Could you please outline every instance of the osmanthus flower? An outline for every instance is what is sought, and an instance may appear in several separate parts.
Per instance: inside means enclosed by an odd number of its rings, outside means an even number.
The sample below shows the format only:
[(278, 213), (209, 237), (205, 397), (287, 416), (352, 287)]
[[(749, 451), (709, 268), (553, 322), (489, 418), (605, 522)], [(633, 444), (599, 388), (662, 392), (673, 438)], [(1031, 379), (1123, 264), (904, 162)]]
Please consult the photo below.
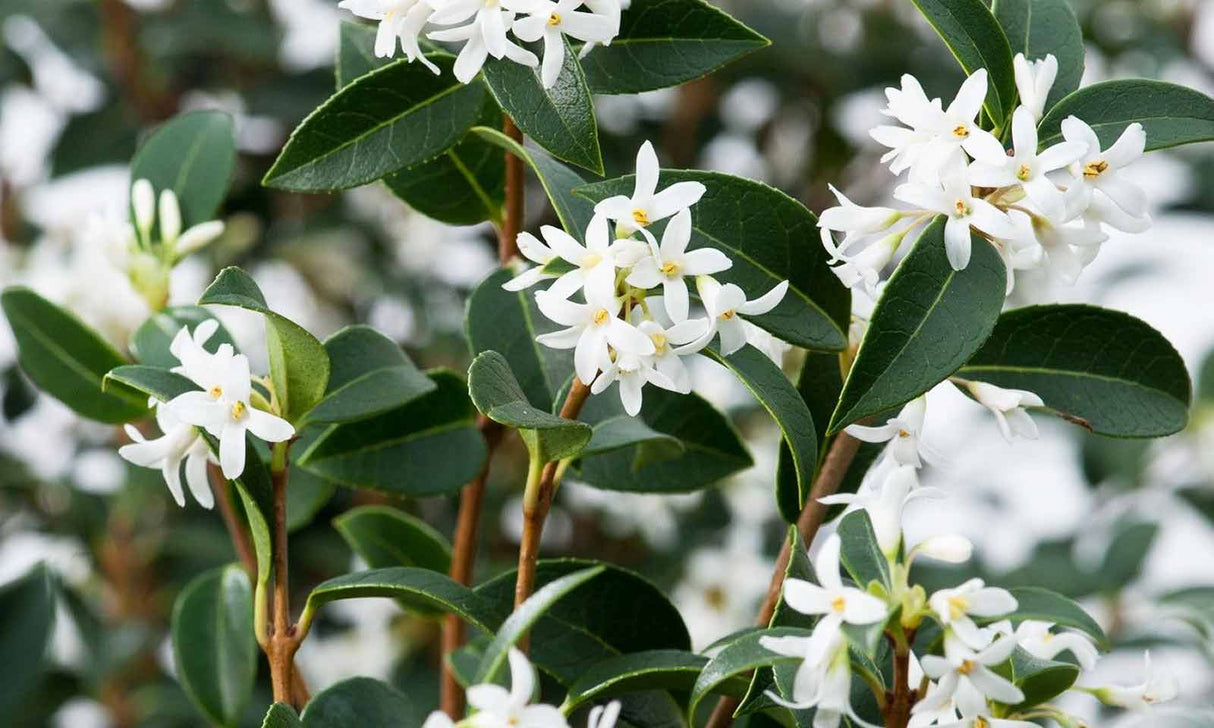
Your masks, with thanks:
[(609, 346), (619, 354), (646, 356), (654, 354), (656, 350), (653, 341), (634, 325), (618, 317), (624, 302), (612, 292), (586, 288), (586, 304), (565, 300), (546, 292), (538, 292), (535, 297), (542, 314), (567, 329), (538, 336), (537, 342), (556, 349), (574, 349), (575, 371), (580, 381), (588, 386), (592, 384), (598, 371), (612, 365)]
[(1048, 53), (1044, 59), (1029, 61), (1022, 53), (1018, 53), (1013, 60), (1014, 75), (1021, 106), (1027, 109), (1035, 122), (1039, 122), (1044, 114), (1044, 107), (1057, 76), (1058, 64), (1056, 57)]
[(195, 500), (204, 508), (209, 509), (213, 507), (214, 502), (206, 471), (207, 463), (216, 461), (205, 440), (194, 427), (178, 420), (169, 407), (156, 402), (156, 422), (162, 434), (159, 438), (148, 440), (132, 425), (125, 425), (125, 431), (133, 442), (118, 448), (119, 455), (137, 466), (151, 468), (159, 468), (176, 503), (181, 507), (186, 506), (181, 479), (181, 465), (185, 464), (186, 482)]
[(974, 196), (969, 173), (963, 160), (955, 159), (940, 170), (939, 183), (929, 179), (915, 179), (896, 188), (894, 195), (897, 199), (925, 210), (947, 216), (944, 233), (947, 256), (954, 270), (964, 270), (968, 265), (971, 254), (971, 227), (995, 238), (1007, 238), (1015, 235), (1015, 229), (1006, 214), (984, 199)]
[(898, 120), (906, 126), (880, 125), (870, 131), (871, 137), (879, 143), (892, 149), (881, 158), (882, 163), (888, 162), (892, 173), (900, 174), (907, 169), (914, 167), (935, 136), (933, 123), (943, 115), (940, 99), (928, 99), (917, 79), (908, 74), (903, 74), (900, 88), (889, 87), (884, 90), (889, 103), (882, 113)]
[(419, 37), (434, 11), (430, 0), (342, 0), (337, 6), (362, 18), (379, 21), (374, 47), (375, 56), (382, 58), (391, 58), (395, 53), (398, 42), (408, 61), (419, 60), (436, 75), (441, 70), (422, 54), (419, 44)]
[(642, 389), (647, 382), (671, 391), (680, 391), (678, 385), (666, 375), (656, 368), (653, 357), (617, 351), (611, 361), (595, 380), (591, 388), (592, 394), (600, 394), (612, 384), (618, 382), (620, 398), (626, 412), (632, 416), (639, 414), (643, 400)]
[(843, 251), (842, 246), (836, 246), (831, 231), (824, 228), (820, 230), (821, 241), (829, 256), (828, 264), (835, 275), (848, 288), (862, 287), (869, 296), (877, 298), (880, 288), (880, 274), (891, 262), (905, 235), (905, 231), (885, 236), (869, 244), (857, 253), (849, 255)]
[(426, 36), (433, 40), (464, 43), (454, 65), (454, 74), (461, 83), (469, 83), (475, 78), (490, 55), (496, 59), (507, 58), (514, 62), (531, 67), (539, 66), (539, 58), (509, 38), (507, 33), (513, 24), (520, 0), (445, 0), (430, 18), (430, 22), (439, 25), (458, 25), (454, 27), (431, 31)]
[(917, 703), (911, 711), (915, 714), (937, 710), (952, 700), (963, 716), (977, 716), (987, 713), (987, 699), (1010, 705), (1021, 703), (1025, 697), (1023, 692), (1011, 682), (990, 669), (1007, 661), (1018, 644), (1013, 636), (1005, 636), (974, 652), (946, 636), (945, 643), (946, 656), (926, 655), (920, 659), (924, 672), (931, 678), (937, 680), (936, 690)]
[(904, 216), (902, 211), (883, 206), (869, 207), (857, 205), (832, 185), (827, 185), (838, 201), (839, 205), (825, 209), (819, 217), (819, 228), (847, 233), (851, 235), (862, 235), (884, 231)]
[(985, 711), (983, 713), (964, 718), (958, 721), (937, 723), (938, 728), (1039, 728), (1039, 724), (1029, 721), (997, 718), (991, 717), (989, 713)]
[[(622, 11), (628, 9), (631, 4), (631, 0), (585, 0), (585, 5), (595, 14), (609, 18), (613, 24), (613, 30), (610, 38), (601, 44), (609, 47), (611, 41), (619, 34)], [(592, 41), (585, 44), (579, 53), (579, 58), (584, 58), (599, 44)]]
[(529, 233), (521, 233), (517, 239), (520, 252), (539, 266), (529, 269), (502, 286), (507, 290), (520, 290), (547, 276), (542, 267), (558, 257), (573, 265), (574, 269), (563, 274), (547, 289), (547, 293), (558, 298), (566, 299), (581, 288), (607, 295), (615, 291), (616, 267), (627, 267), (646, 254), (649, 248), (641, 241), (626, 238), (612, 242), (606, 219), (596, 215), (587, 227), (585, 247), (561, 228), (546, 225), (541, 227), (541, 234), (548, 245), (542, 243)]
[(940, 590), (931, 595), (928, 602), (931, 609), (942, 626), (950, 630), (962, 644), (971, 649), (982, 649), (990, 640), (973, 621), (973, 617), (984, 618), (998, 617), (1014, 612), (1019, 603), (1008, 591), (995, 587), (986, 587), (982, 579), (974, 578), (954, 588)]
[[(1093, 642), (1083, 634), (1071, 631), (1057, 632), (1050, 631), (1055, 627), (1055, 623), (1033, 620), (1025, 620), (1015, 628), (1014, 634), (1020, 647), (1036, 657), (1051, 660), (1063, 652), (1070, 652), (1085, 671), (1094, 668), (1099, 653)], [(1011, 625), (999, 625), (1002, 630), (1011, 632)]]
[(659, 163), (652, 144), (647, 141), (639, 148), (636, 160), (636, 174), (633, 194), (628, 196), (619, 195), (605, 199), (596, 204), (594, 212), (616, 222), (620, 234), (627, 235), (674, 215), (681, 210), (689, 208), (700, 200), (707, 188), (701, 183), (692, 181), (679, 182), (657, 191), (660, 173)]
[(284, 419), (253, 407), (250, 400), (252, 393), (248, 358), (241, 353), (227, 357), (211, 357), (183, 365), (187, 376), (205, 388), (201, 391), (192, 391), (179, 395), (167, 404), (173, 414), (186, 423), (205, 429), (220, 440), (219, 458), (224, 477), (235, 480), (243, 473), (246, 459), (245, 436), (247, 432), (267, 442), (282, 442), (294, 436), (294, 427)]
[(945, 534), (929, 537), (922, 541), (909, 551), (907, 558), (907, 564), (911, 562), (919, 555), (948, 563), (958, 564), (966, 562), (973, 556), (973, 544), (968, 538), (955, 534)]
[(1064, 168), (1083, 157), (1086, 151), (1086, 144), (1075, 141), (1063, 141), (1038, 152), (1038, 138), (1036, 122), (1031, 111), (1021, 105), (1013, 114), (1012, 127), (1014, 153), (995, 162), (975, 161), (969, 167), (969, 182), (974, 185), (997, 188), (1020, 185), (1029, 199), (1050, 219), (1062, 220), (1066, 212), (1064, 194), (1049, 177), (1048, 173)]
[(930, 455), (921, 438), (926, 410), (927, 398), (923, 395), (909, 402), (901, 409), (896, 417), (879, 426), (851, 425), (845, 429), (848, 434), (860, 440), (873, 443), (888, 442), (885, 454), (897, 464), (921, 467), (924, 460), (930, 460)]
[(1089, 198), (1095, 189), (1109, 197), (1119, 208), (1132, 218), (1141, 218), (1147, 213), (1147, 197), (1145, 192), (1124, 174), (1124, 169), (1142, 156), (1145, 150), (1146, 136), (1142, 124), (1134, 123), (1128, 125), (1116, 142), (1107, 150), (1102, 151), (1099, 139), (1090, 126), (1076, 117), (1072, 116), (1063, 120), (1061, 127), (1066, 142), (1080, 145), (1084, 150), (1071, 167), (1071, 178), (1067, 183), (1076, 186), (1085, 198)]
[(747, 329), (740, 315), (756, 316), (769, 312), (780, 303), (788, 289), (788, 281), (782, 281), (765, 294), (754, 300), (747, 300), (745, 292), (735, 284), (721, 284), (710, 276), (699, 276), (696, 280), (699, 295), (708, 315), (709, 328), (701, 338), (706, 345), (717, 333), (720, 337), (720, 353), (727, 357), (747, 344)]
[(919, 487), (916, 468), (912, 465), (901, 465), (887, 472), (878, 487), (863, 487), (856, 493), (837, 494), (819, 498), (819, 502), (829, 505), (844, 504), (851, 510), (862, 509), (869, 515), (877, 542), (883, 553), (890, 559), (896, 558), (902, 539), (902, 516), (905, 504), (918, 497), (931, 497), (940, 495), (939, 489)]
[[(183, 232), (179, 201), (173, 189), (161, 190), (158, 201), (153, 187), (147, 179), (139, 179), (133, 183), (131, 191), (131, 202), (140, 243), (147, 249), (157, 243), (173, 251), (175, 258), (180, 258), (205, 246), (222, 234), (225, 228), (223, 221), (206, 221), (192, 226)], [(159, 212), (159, 238), (154, 242), (151, 236), (152, 228)]]
[(591, 709), (587, 719), (587, 728), (613, 728), (618, 720), (622, 705), (619, 700), (615, 700), (606, 705), (598, 705)]
[(1148, 710), (1154, 706), (1175, 699), (1179, 691), (1178, 680), (1170, 670), (1153, 667), (1149, 650), (1144, 655), (1144, 682), (1131, 686), (1112, 686), (1096, 688), (1082, 688), (1107, 705), (1140, 711)]
[(1000, 430), (1005, 439), (1010, 441), (1017, 437), (1036, 439), (1038, 435), (1038, 428), (1025, 408), (1030, 407), (1044, 407), (1044, 402), (1037, 394), (1023, 390), (1002, 388), (985, 382), (964, 380), (964, 385), (976, 400), (994, 414)]
[[(568, 728), (568, 723), (562, 712), (554, 706), (543, 704), (530, 704), (536, 688), (534, 670), (524, 654), (513, 646), (508, 653), (511, 676), (510, 690), (492, 683), (471, 686), (466, 693), (468, 705), (476, 711), (456, 724), (444, 711), (433, 711), (423, 724), (423, 728), (453, 728), (457, 725), (463, 728)], [(612, 724), (605, 719), (614, 717), (605, 711), (598, 716), (598, 722), (590, 728), (612, 728)], [(613, 712), (618, 715), (618, 708)]]
[(674, 215), (664, 230), (660, 246), (633, 264), (625, 282), (638, 288), (651, 289), (661, 285), (666, 312), (675, 323), (687, 320), (689, 309), (689, 295), (685, 277), (713, 274), (731, 268), (732, 262), (725, 253), (713, 248), (703, 248), (687, 251), (692, 229), (691, 210), (683, 209)]
[(608, 43), (619, 31), (619, 14), (617, 10), (615, 17), (577, 10), (583, 5), (582, 0), (529, 0), (519, 8), (528, 16), (515, 21), (513, 31), (516, 36), (526, 42), (544, 41), (544, 51), (541, 68), (541, 81), (544, 88), (551, 88), (558, 79), (564, 59), (565, 43), (563, 35), (588, 43)]
[(878, 728), (858, 717), (851, 705), (851, 671), (848, 645), (842, 633), (836, 630), (821, 649), (818, 657), (805, 653), (807, 638), (784, 637), (776, 638), (766, 637), (759, 639), (762, 645), (779, 654), (805, 658), (794, 679), (792, 701), (787, 700), (774, 691), (768, 690), (765, 694), (778, 704), (794, 709), (816, 708), (813, 724), (813, 728), (837, 728), (845, 717), (855, 724), (873, 728)]
[(708, 343), (702, 338), (709, 325), (707, 318), (688, 319), (677, 324), (671, 322), (665, 311), (664, 299), (660, 296), (645, 299), (649, 317), (645, 318), (641, 308), (634, 309), (633, 319), (638, 328), (651, 339), (656, 350), (652, 356), (654, 367), (674, 384), (674, 391), (685, 394), (691, 391), (690, 375), (681, 357), (694, 355)]

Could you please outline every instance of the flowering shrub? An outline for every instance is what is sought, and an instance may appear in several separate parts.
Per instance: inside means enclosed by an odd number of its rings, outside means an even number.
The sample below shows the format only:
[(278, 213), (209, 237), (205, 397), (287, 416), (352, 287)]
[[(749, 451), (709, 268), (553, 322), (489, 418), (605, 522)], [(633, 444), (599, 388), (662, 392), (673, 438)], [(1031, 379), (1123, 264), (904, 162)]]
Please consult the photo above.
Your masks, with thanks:
[[(908, 74), (886, 91), (888, 124), (874, 128), (905, 208), (859, 206), (843, 195), (818, 218), (791, 197), (757, 181), (715, 172), (662, 169), (652, 144), (640, 146), (633, 175), (602, 180), (603, 164), (591, 95), (636, 93), (689, 82), (767, 44), (766, 39), (701, 0), (343, 0), (339, 6), (379, 25), (343, 27), (336, 92), (297, 127), (262, 182), (273, 189), (327, 193), (383, 180), (399, 197), (441, 221), (495, 225), (500, 266), (467, 299), (468, 374), (418, 369), (394, 341), (366, 326), (347, 327), (324, 341), (271, 307), (250, 274), (226, 267), (192, 306), (167, 306), (172, 268), (225, 231), (213, 218), (230, 178), (235, 148), (232, 120), (217, 111), (179, 115), (146, 139), (132, 163), (130, 222), (106, 227), (107, 246), (153, 314), (121, 352), (74, 315), (26, 287), (7, 288), (1, 299), (29, 379), (84, 417), (124, 428), (123, 459), (161, 472), (174, 501), (220, 508), (243, 563), (199, 575), (178, 597), (171, 630), (177, 676), (202, 716), (215, 724), (236, 725), (253, 691), (255, 649), (263, 650), (273, 686), (264, 726), (401, 725), (554, 728), (586, 719), (591, 727), (725, 724), (741, 716), (793, 726), (1079, 726), (1056, 699), (1081, 691), (1108, 705), (1141, 711), (1177, 695), (1175, 678), (1149, 667), (1140, 686), (1101, 686), (1084, 679), (1108, 641), (1099, 624), (1072, 599), (1039, 587), (999, 588), (976, 577), (929, 590), (918, 562), (967, 563), (973, 546), (956, 534), (907, 543), (902, 514), (908, 501), (942, 495), (919, 484), (919, 470), (941, 457), (922, 442), (929, 389), (946, 382), (990, 412), (1006, 439), (1039, 437), (1032, 413), (1057, 416), (1093, 432), (1125, 438), (1161, 438), (1186, 426), (1192, 389), (1183, 363), (1165, 338), (1137, 318), (1091, 305), (1059, 304), (1004, 310), (1019, 270), (1041, 267), (1072, 283), (1115, 230), (1141, 231), (1150, 225), (1146, 196), (1129, 167), (1147, 151), (1209, 140), (1214, 101), (1183, 86), (1120, 80), (1079, 88), (1080, 32), (1058, 32), (1056, 14), (990, 10), (981, 0), (915, 0), (967, 74), (947, 106)], [(647, 580), (607, 562), (537, 558), (553, 495), (567, 474), (604, 491), (681, 492), (703, 489), (746, 465), (720, 454), (741, 444), (727, 420), (691, 389), (690, 358), (711, 359), (741, 380), (778, 426), (782, 439), (772, 507), (789, 524), (756, 625), (694, 652), (681, 615)], [(294, 662), (321, 609), (334, 601), (385, 597), (418, 614), (446, 614), (441, 710), (422, 717), (388, 684), (360, 677), (309, 695)], [(339, 530), (369, 566), (313, 585), (301, 609), (290, 606), (288, 504), (297, 476), (395, 496), (462, 493), (454, 545), (419, 519), (391, 509), (340, 522)], [(473, 585), (478, 508), (494, 453), (515, 432), (528, 453), (517, 571)], [(259, 377), (212, 311), (236, 306), (263, 317), (268, 375)], [(523, 180), (530, 168), (562, 225), (524, 231)], [(796, 385), (761, 347), (773, 340), (809, 351)], [(869, 316), (852, 310), (852, 289), (877, 300)], [(28, 599), (50, 602), (51, 586), (35, 582)]]

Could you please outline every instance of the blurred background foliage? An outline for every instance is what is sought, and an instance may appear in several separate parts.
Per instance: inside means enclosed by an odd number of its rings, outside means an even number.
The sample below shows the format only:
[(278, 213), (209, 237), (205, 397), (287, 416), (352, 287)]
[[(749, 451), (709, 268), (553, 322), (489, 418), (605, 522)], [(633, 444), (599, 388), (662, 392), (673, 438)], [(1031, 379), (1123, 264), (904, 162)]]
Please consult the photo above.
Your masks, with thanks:
[[(418, 365), (466, 368), (462, 300), (495, 263), (491, 228), (448, 228), (412, 212), (381, 185), (330, 196), (291, 195), (258, 184), (289, 131), (334, 89), (332, 60), (343, 15), (331, 0), (0, 0), (0, 283), (24, 282), (65, 303), (121, 344), (144, 314), (87, 249), (86, 216), (125, 205), (126, 165), (142, 134), (180, 110), (219, 107), (236, 117), (241, 152), (220, 242), (175, 272), (173, 302), (192, 302), (220, 267), (234, 263), (252, 271), (274, 306), (322, 337), (349, 322), (368, 322), (401, 343)], [(1039, 585), (1073, 596), (1095, 609), (1119, 646), (1149, 646), (1181, 676), (1183, 704), (1209, 707), (1214, 692), (1214, 360), (1200, 355), (1214, 340), (1210, 292), (1177, 272), (1176, 263), (1205, 280), (1214, 269), (1214, 155), (1208, 145), (1161, 157), (1141, 173), (1159, 208), (1153, 232), (1112, 242), (1135, 252), (1101, 261), (1074, 292), (1029, 279), (1018, 286), (1018, 301), (1113, 299), (1175, 340), (1198, 379), (1199, 399), (1191, 430), (1155, 444), (1101, 439), (1048, 423), (1040, 443), (1005, 446), (991, 425), (945, 395), (934, 395), (928, 421), (946, 463), (928, 476), (954, 497), (911, 514), (913, 534), (961, 530), (980, 544), (976, 572), (1004, 586)], [(31, 388), (14, 366), (11, 337), (0, 329), (0, 582), (13, 581), (41, 559), (49, 562), (62, 594), (43, 680), (30, 695), (0, 691), (0, 708), (14, 726), (188, 726), (200, 721), (175, 680), (166, 635), (174, 597), (189, 578), (233, 559), (232, 546), (216, 513), (173, 506), (156, 471), (128, 468), (114, 454), (118, 431), (85, 423)], [(768, 181), (819, 211), (830, 202), (829, 181), (863, 204), (888, 198), (890, 181), (867, 137), (888, 86), (903, 73), (916, 74), (930, 94), (949, 97), (962, 74), (907, 0), (719, 0), (728, 11), (772, 39), (772, 47), (681, 89), (597, 100), (608, 177), (629, 170), (637, 145), (652, 138), (666, 166), (717, 169)], [(783, 532), (770, 496), (777, 435), (755, 403), (728, 378), (708, 367), (696, 373), (700, 391), (733, 414), (755, 457), (756, 467), (704, 493), (663, 497), (600, 492), (573, 483), (562, 490), (545, 539), (547, 553), (595, 556), (638, 570), (673, 596), (700, 647), (751, 621)], [(1088, 80), (1141, 75), (1214, 90), (1214, 4), (1206, 0), (1073, 0), (1088, 39)], [(390, 600), (365, 600), (326, 611), (299, 659), (314, 690), (355, 673), (390, 679), (411, 696), (420, 715), (436, 705), (438, 623), (403, 614)], [(377, 496), (304, 478), (291, 483), (293, 584), (303, 589), (351, 567), (352, 553), (331, 520), (354, 505), (385, 502)], [(481, 580), (510, 567), (515, 558), (524, 457), (514, 441), (499, 454), (488, 493), (477, 576)], [(454, 498), (391, 502), (451, 534)], [(528, 198), (527, 229), (555, 220), (537, 190)], [(258, 341), (257, 321), (224, 312), (239, 341)], [(255, 726), (270, 695), (264, 673), (245, 722)], [(1110, 677), (1133, 680), (1138, 666), (1113, 656)], [(796, 353), (773, 350), (795, 372)], [(1105, 725), (1092, 704), (1074, 707)]]

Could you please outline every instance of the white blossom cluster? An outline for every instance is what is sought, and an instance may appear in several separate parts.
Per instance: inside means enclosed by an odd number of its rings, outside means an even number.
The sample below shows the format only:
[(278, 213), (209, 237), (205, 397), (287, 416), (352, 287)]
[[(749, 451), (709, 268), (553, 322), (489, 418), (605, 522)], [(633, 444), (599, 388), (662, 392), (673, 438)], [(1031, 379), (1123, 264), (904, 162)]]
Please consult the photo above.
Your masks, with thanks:
[(148, 404), (156, 407), (156, 419), (162, 435), (149, 441), (133, 426), (127, 425), (126, 430), (133, 443), (119, 448), (119, 455), (136, 465), (160, 469), (178, 506), (185, 506), (180, 476), (181, 465), (185, 463), (186, 481), (194, 498), (205, 508), (212, 508), (213, 500), (206, 474), (207, 462), (217, 462), (201, 432), (206, 432), (219, 440), (219, 462), (225, 479), (238, 479), (244, 471), (246, 456), (246, 432), (268, 442), (284, 442), (295, 435), (294, 427), (285, 420), (255, 405), (248, 358), (242, 354), (236, 354), (230, 344), (221, 344), (213, 354), (203, 346), (218, 330), (218, 321), (209, 319), (197, 325), (192, 333), (184, 326), (171, 342), (170, 351), (181, 364), (171, 370), (191, 380), (200, 390), (186, 392), (163, 404), (154, 400)]
[[(727, 356), (747, 344), (749, 324), (740, 317), (765, 314), (780, 303), (789, 285), (784, 280), (758, 299), (750, 300), (736, 284), (720, 283), (710, 275), (729, 269), (733, 263), (724, 252), (707, 246), (688, 251), (692, 230), (692, 208), (707, 191), (701, 182), (679, 182), (658, 191), (659, 162), (651, 144), (647, 141), (638, 151), (635, 184), (632, 196), (614, 196), (598, 203), (585, 233), (585, 246), (561, 229), (547, 225), (541, 229), (543, 241), (528, 233), (518, 235), (519, 252), (535, 264), (504, 285), (507, 290), (521, 290), (544, 280), (553, 280), (549, 288), (534, 294), (540, 312), (565, 329), (537, 336), (537, 342), (556, 349), (574, 349), (575, 375), (597, 395), (618, 381), (622, 404), (631, 416), (641, 410), (643, 386), (647, 383), (684, 394), (691, 390), (690, 376), (681, 358), (696, 354), (719, 335), (720, 354)], [(688, 279), (693, 279), (704, 310), (702, 316), (692, 317)], [(660, 244), (647, 227), (668, 218)]]
[(898, 123), (873, 128), (870, 136), (891, 150), (882, 158), (896, 175), (907, 174), (907, 180), (896, 188), (893, 196), (910, 207), (903, 209), (858, 206), (832, 187), (840, 205), (825, 210), (820, 218), (821, 235), (837, 276), (849, 287), (861, 286), (872, 296), (878, 295), (882, 273), (909, 232), (939, 215), (946, 215), (945, 240), (950, 265), (958, 271), (967, 267), (971, 254), (971, 230), (994, 245), (1006, 264), (1010, 294), (1015, 270), (1044, 267), (1062, 280), (1072, 284), (1108, 238), (1103, 226), (1129, 232), (1142, 232), (1150, 226), (1146, 193), (1132, 181), (1125, 168), (1144, 154), (1146, 139), (1142, 124), (1131, 123), (1113, 145), (1103, 150), (1095, 131), (1083, 121), (1071, 115), (1061, 123), (1062, 140), (1039, 151), (1038, 124), (1058, 69), (1054, 56), (1030, 63), (1021, 53), (1015, 59), (1015, 79), (1021, 103), (1010, 120), (1011, 151), (999, 139), (976, 123), (988, 91), (988, 75), (984, 68), (969, 76), (947, 108), (938, 98), (929, 99), (914, 76), (903, 75), (900, 88), (886, 88), (888, 105), (882, 112)]
[[(540, 67), (543, 86), (547, 89), (556, 83), (564, 61), (566, 37), (583, 43), (582, 56), (599, 44), (608, 45), (619, 34), (621, 14), (632, 0), (343, 0), (338, 5), (360, 17), (379, 21), (375, 50), (376, 57), (393, 57), (398, 43), (409, 61), (419, 60), (437, 75), (440, 71), (422, 52), (419, 39), (429, 26), (442, 26), (425, 33), (430, 40), (463, 44), (454, 65), (454, 72), (459, 82), (468, 83), (476, 77), (488, 57), (503, 58), (530, 67)], [(518, 44), (516, 40), (528, 43), (543, 41), (542, 63), (534, 53)]]

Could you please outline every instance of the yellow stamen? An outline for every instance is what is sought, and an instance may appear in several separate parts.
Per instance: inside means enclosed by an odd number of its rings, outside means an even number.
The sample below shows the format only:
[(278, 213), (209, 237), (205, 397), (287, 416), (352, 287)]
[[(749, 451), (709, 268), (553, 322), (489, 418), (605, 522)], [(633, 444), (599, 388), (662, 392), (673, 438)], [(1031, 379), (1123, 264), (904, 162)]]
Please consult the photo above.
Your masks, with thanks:
[(1107, 161), (1101, 160), (1096, 160), (1085, 165), (1083, 169), (1083, 176), (1089, 179), (1093, 179), (1098, 177), (1109, 168)]
[(973, 728), (990, 728), (990, 723), (984, 718), (980, 716), (976, 717), (973, 723)]
[(949, 609), (949, 615), (952, 620), (958, 620), (966, 615), (969, 605), (968, 601), (965, 597), (959, 596), (953, 596), (948, 598), (947, 602)]
[(1027, 164), (1023, 164), (1017, 169), (1016, 177), (1022, 181), (1027, 181), (1032, 175), (1032, 170)]
[(558, 13), (554, 12), (551, 14), (547, 24), (550, 26), (558, 26), (561, 22), (561, 17)]
[(898, 432), (898, 438), (910, 438), (910, 433), (904, 429), (900, 429)]
[(733, 309), (728, 309), (720, 315), (720, 318), (727, 320), (732, 318), (736, 315), (736, 311)]
[(213, 399), (216, 400), (220, 399), (223, 395), (223, 390), (221, 386), (216, 385), (211, 387), (208, 391), (209, 396)]
[(636, 224), (642, 227), (647, 227), (650, 223), (648, 216), (647, 211), (641, 208), (637, 208), (632, 211), (632, 216)]
[(610, 319), (610, 313), (605, 309), (599, 309), (594, 315), (593, 320), (596, 325), (603, 325)]
[(968, 675), (975, 670), (979, 666), (971, 660), (965, 660), (956, 670), (962, 675)]
[(846, 599), (842, 596), (836, 596), (831, 602), (831, 607), (834, 612), (841, 613), (846, 609)]
[(245, 404), (241, 401), (236, 401), (231, 406), (230, 410), (231, 418), (235, 421), (239, 421), (245, 416), (247, 408)]
[(719, 611), (723, 609), (728, 604), (724, 590), (719, 587), (714, 585), (706, 589), (704, 594), (706, 602), (713, 608)]
[(657, 351), (660, 352), (666, 349), (668, 341), (664, 333), (660, 332), (657, 332), (650, 335), (650, 337)]
[(668, 262), (663, 264), (660, 270), (666, 277), (673, 277), (678, 275), (681, 269), (679, 264), (672, 262)]
[(591, 268), (599, 264), (602, 260), (602, 256), (596, 253), (589, 253), (581, 259), (581, 267), (585, 269)]
[(954, 206), (956, 217), (966, 217), (971, 213), (971, 209), (968, 203), (961, 199), (956, 199)]
[(955, 137), (963, 139), (968, 137), (970, 135), (970, 131), (967, 125), (962, 124), (956, 126), (952, 131), (952, 133)]

